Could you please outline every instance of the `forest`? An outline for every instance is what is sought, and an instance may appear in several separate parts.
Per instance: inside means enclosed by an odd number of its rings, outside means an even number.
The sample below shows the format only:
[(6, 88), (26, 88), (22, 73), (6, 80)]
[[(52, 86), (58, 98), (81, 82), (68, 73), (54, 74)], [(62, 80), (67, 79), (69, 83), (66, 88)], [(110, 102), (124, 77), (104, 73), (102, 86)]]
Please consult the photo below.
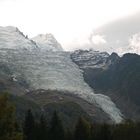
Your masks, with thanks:
[(16, 117), (14, 105), (9, 101), (9, 98), (7, 94), (1, 94), (0, 97), (0, 140), (140, 140), (140, 122), (134, 122), (130, 120), (126, 120), (123, 122), (119, 124), (105, 124), (107, 123), (102, 124), (90, 122), (88, 121), (82, 116), (78, 119), (74, 129), (69, 128), (69, 129), (64, 128), (61, 119), (58, 114), (58, 112), (54, 111), (53, 115), (49, 124), (47, 119), (46, 118), (43, 113), (41, 114), (39, 119), (36, 118), (33, 114), (31, 109), (27, 109), (25, 117), (24, 120), (20, 125)]

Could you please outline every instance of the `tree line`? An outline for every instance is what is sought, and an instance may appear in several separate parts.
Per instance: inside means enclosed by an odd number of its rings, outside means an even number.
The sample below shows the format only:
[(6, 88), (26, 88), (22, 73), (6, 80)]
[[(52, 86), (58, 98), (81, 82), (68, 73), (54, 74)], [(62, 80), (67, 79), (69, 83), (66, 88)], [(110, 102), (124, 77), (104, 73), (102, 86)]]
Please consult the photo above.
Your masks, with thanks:
[(140, 140), (140, 122), (134, 122), (130, 120), (128, 120), (119, 124), (100, 124), (92, 123), (88, 121), (84, 118), (82, 116), (78, 119), (74, 129), (66, 129), (64, 128), (61, 120), (57, 112), (55, 111), (52, 116), (51, 121), (52, 122), (48, 123), (44, 114), (41, 115), (39, 120), (35, 118), (35, 117), (32, 112), (32, 110), (27, 110), (23, 124), (21, 125), (18, 124), (16, 119), (14, 106), (10, 103), (7, 95), (0, 95), (0, 140)]

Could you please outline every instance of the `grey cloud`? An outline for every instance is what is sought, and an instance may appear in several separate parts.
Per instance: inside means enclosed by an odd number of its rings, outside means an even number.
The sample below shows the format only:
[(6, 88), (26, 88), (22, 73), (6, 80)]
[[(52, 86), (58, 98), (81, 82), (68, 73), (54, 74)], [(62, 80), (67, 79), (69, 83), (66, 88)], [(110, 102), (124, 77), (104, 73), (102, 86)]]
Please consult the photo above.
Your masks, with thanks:
[(104, 48), (105, 51), (110, 51), (108, 52), (114, 51), (118, 48), (120, 48), (122, 47), (123, 49), (129, 45), (129, 38), (133, 35), (139, 32), (140, 32), (140, 12), (139, 12), (134, 15), (130, 16), (120, 19), (117, 20), (109, 23), (97, 29), (92, 32), (90, 38), (89, 37), (90, 41), (94, 34), (102, 35), (106, 37), (107, 44), (104, 44), (97, 47), (96, 45), (93, 47), (100, 49)]

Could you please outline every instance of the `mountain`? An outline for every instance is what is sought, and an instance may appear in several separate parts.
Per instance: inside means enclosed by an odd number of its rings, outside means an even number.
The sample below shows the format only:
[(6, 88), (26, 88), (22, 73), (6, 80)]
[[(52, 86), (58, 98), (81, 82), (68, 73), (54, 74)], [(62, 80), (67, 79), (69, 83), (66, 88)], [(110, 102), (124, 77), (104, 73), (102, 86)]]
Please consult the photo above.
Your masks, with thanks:
[(34, 49), (50, 51), (63, 51), (62, 47), (61, 46), (57, 41), (52, 34), (47, 34), (45, 35), (41, 34), (31, 39), (28, 38), (28, 36), (26, 36), (16, 27), (11, 26), (8, 26), (4, 27), (0, 27), (0, 48), (7, 49), (21, 49), (33, 51)]
[[(65, 52), (52, 34), (40, 35), (32, 39), (30, 39), (26, 36), (16, 27), (0, 27), (0, 91), (3, 92), (7, 91), (11, 93), (14, 101), (17, 107), (18, 112), (21, 110), (25, 111), (29, 106), (38, 114), (45, 112), (49, 117), (56, 108), (66, 122), (74, 122), (76, 116), (85, 115), (87, 118), (97, 122), (119, 123), (125, 119), (140, 120), (140, 98), (139, 94), (140, 88), (139, 84), (140, 82), (140, 56), (137, 54), (126, 54), (120, 57), (117, 53), (110, 53), (91, 50), (77, 50), (73, 52)], [(139, 45), (138, 41), (139, 41), (138, 36), (134, 35), (129, 45), (135, 53)], [(69, 112), (71, 112), (72, 117), (69, 117)], [(24, 103), (27, 104), (24, 109)], [(19, 118), (21, 117), (18, 113)]]
[[(99, 94), (98, 95), (94, 94), (93, 90), (84, 82), (82, 71), (74, 64), (70, 58), (70, 54), (67, 52), (49, 52), (45, 53), (41, 52), (32, 52), (30, 53), (26, 51), (22, 52), (19, 50), (13, 51), (9, 51), (8, 54), (10, 58), (10, 60), (8, 60), (7, 55), (5, 56), (1, 57), (1, 63), (2, 62), (6, 62), (15, 76), (16, 80), (15, 83), (19, 82), (20, 77), (22, 77), (27, 80), (26, 81), (27, 85), (29, 85), (28, 91), (29, 90), (45, 89), (49, 89), (53, 90), (56, 89), (62, 91), (70, 91), (89, 102), (93, 104), (96, 104), (100, 106), (111, 118), (117, 122), (118, 122), (122, 119), (120, 111), (116, 108), (115, 104), (111, 101), (109, 97)], [(2, 56), (3, 53), (0, 53), (1, 55)], [(6, 51), (8, 50), (3, 50)]]
[[(5, 64), (10, 73), (6, 74), (13, 79), (12, 83), (19, 85), (24, 87), (24, 91), (28, 92), (40, 89), (49, 90), (55, 90), (64, 92), (64, 90), (67, 94), (71, 93), (102, 110), (102, 112), (105, 112), (110, 119), (114, 122), (118, 123), (123, 120), (123, 115), (121, 112), (112, 101), (108, 96), (101, 94), (95, 94), (93, 89), (85, 82), (83, 75), (83, 70), (79, 69), (79, 67), (72, 61), (71, 56), (71, 52), (57, 51), (53, 51), (47, 48), (52, 47), (45, 45), (43, 47), (39, 46), (36, 42), (29, 39), (20, 33), (19, 29), (18, 32), (15, 27), (1, 27), (0, 36), (3, 43), (6, 42), (6, 46), (0, 46), (0, 64)], [(43, 50), (45, 46), (46, 51)], [(2, 33), (4, 29), (5, 33)], [(40, 44), (44, 44), (44, 40), (43, 42)], [(51, 38), (49, 41), (50, 42)], [(57, 47), (57, 42), (56, 45)]]
[[(76, 64), (83, 70), (84, 70), (84, 78), (87, 83), (94, 89), (95, 93), (100, 93), (104, 94), (108, 96), (115, 102), (117, 106), (123, 113), (126, 117), (127, 118), (131, 119), (138, 120), (140, 119), (140, 94), (139, 96), (140, 87), (139, 82), (140, 84), (140, 56), (136, 54), (126, 54), (121, 57), (120, 57), (115, 53), (113, 53), (107, 57), (106, 55), (103, 55), (98, 52), (94, 52), (90, 50), (91, 51), (84, 51), (74, 52), (71, 56), (71, 57)], [(97, 56), (99, 59), (96, 60)], [(87, 61), (89, 65), (87, 65)]]
[(81, 69), (88, 68), (101, 68), (105, 67), (104, 68), (106, 67), (106, 63), (107, 59), (109, 56), (110, 55), (106, 52), (102, 52), (91, 50), (87, 51), (89, 50), (77, 50), (75, 51), (71, 54), (72, 61), (73, 60)]
[(37, 36), (31, 39), (36, 42), (39, 47), (44, 50), (51, 51), (63, 51), (62, 47), (57, 41), (52, 34), (44, 34), (46, 35), (41, 34)]

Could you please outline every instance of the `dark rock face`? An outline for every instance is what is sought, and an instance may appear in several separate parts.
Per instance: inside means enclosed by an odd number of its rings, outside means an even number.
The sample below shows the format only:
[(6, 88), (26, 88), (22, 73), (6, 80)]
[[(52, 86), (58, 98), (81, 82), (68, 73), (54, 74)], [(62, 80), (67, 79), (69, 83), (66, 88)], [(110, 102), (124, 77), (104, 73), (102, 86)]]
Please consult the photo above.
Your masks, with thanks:
[(120, 94), (125, 96), (129, 96), (131, 100), (132, 100), (138, 105), (140, 105), (140, 97), (139, 99), (140, 93), (139, 95), (140, 88), (139, 83), (140, 85), (140, 56), (135, 54), (126, 54), (115, 63), (111, 65), (108, 69), (104, 70), (97, 75), (93, 77), (93, 83), (95, 83), (94, 87), (98, 89), (109, 90), (119, 91)]
[[(75, 54), (74, 52), (74, 58), (72, 53), (72, 57), (73, 61), (82, 69), (84, 70), (84, 78), (87, 83), (94, 89), (96, 93), (100, 93), (108, 95), (116, 104), (119, 108), (125, 115), (126, 118), (134, 119), (135, 120), (140, 119), (140, 56), (136, 54), (126, 54), (122, 57), (120, 58), (116, 53), (112, 53), (111, 55), (106, 58), (106, 57), (101, 59), (106, 61), (101, 64), (100, 62), (100, 66), (102, 65), (102, 67), (98, 67), (98, 63), (96, 63), (92, 68), (92, 65), (89, 67), (84, 67), (84, 68), (80, 66), (86, 65), (84, 61), (78, 60), (84, 55), (80, 53)], [(100, 55), (95, 53), (94, 53), (91, 55)], [(90, 62), (90, 64), (93, 64), (96, 62)], [(92, 57), (98, 57), (96, 56), (89, 56)], [(96, 61), (94, 60), (88, 60), (91, 61)], [(86, 55), (85, 58), (86, 60)]]

